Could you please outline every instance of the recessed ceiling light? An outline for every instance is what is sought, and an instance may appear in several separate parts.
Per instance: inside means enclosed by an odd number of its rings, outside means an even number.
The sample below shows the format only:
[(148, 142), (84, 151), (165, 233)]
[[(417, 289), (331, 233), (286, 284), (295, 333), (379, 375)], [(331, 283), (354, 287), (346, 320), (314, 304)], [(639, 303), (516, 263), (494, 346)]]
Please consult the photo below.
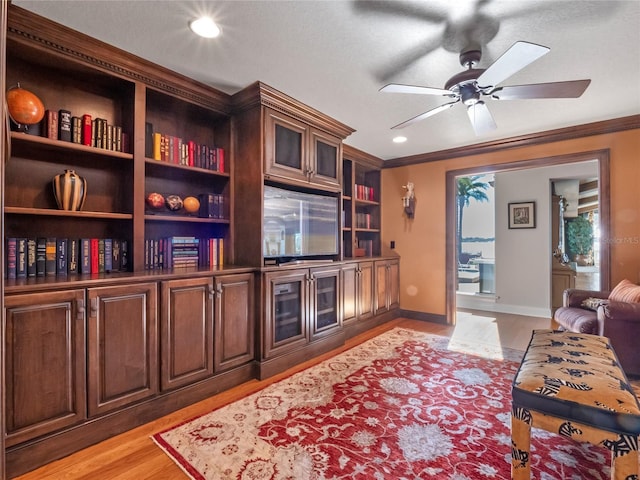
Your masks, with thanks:
[(403, 136), (396, 136), (398, 137), (394, 137), (393, 140), (394, 143), (403, 143), (407, 141), (407, 138)]
[(213, 38), (217, 37), (220, 33), (220, 29), (213, 20), (209, 17), (204, 16), (190, 22), (189, 21), (189, 26), (192, 31), (198, 35), (207, 38)]

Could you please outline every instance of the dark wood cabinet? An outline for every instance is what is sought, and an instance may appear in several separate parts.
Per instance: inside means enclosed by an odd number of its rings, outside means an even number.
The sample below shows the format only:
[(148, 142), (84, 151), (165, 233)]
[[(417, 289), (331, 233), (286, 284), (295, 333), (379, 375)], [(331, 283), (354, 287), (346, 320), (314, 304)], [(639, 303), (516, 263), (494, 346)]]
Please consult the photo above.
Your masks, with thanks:
[(399, 307), (399, 260), (394, 259), (392, 260), (380, 260), (375, 262), (375, 283), (376, 287), (375, 308), (375, 316)]
[(339, 189), (342, 181), (341, 169), (342, 147), (341, 139), (326, 132), (322, 131), (294, 118), (271, 109), (265, 108), (265, 159), (264, 172), (267, 177), (275, 177), (282, 180), (293, 180), (335, 189)]
[(161, 358), (160, 378), (162, 391), (196, 382), (213, 375), (213, 337), (213, 297), (214, 291), (213, 280), (211, 277), (174, 280), (161, 282), (161, 326), (160, 330)]
[(157, 286), (154, 282), (129, 285), (91, 288), (87, 290), (89, 308), (88, 316), (88, 412), (90, 416), (102, 414), (155, 395), (158, 391), (158, 349)]
[(342, 268), (343, 302), (344, 324), (349, 325), (361, 320), (367, 320), (373, 316), (374, 282), (373, 265), (373, 261), (346, 262)]
[(86, 419), (86, 406), (85, 293), (83, 289), (55, 292), (27, 294), (11, 296), (4, 298), (6, 339), (5, 348), (6, 370), (5, 378), (6, 426), (6, 445), (11, 446), (78, 424)]
[(215, 372), (220, 372), (254, 361), (255, 328), (254, 273), (236, 274), (221, 275), (215, 277), (215, 322), (214, 335), (215, 339), (214, 360), (214, 366)]

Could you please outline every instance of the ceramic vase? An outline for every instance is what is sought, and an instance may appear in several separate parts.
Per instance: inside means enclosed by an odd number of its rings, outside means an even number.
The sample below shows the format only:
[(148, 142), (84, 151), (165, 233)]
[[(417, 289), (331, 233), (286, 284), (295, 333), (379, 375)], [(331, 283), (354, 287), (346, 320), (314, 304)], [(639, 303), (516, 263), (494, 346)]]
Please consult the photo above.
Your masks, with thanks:
[(53, 188), (56, 201), (59, 209), (70, 211), (80, 211), (86, 198), (87, 188), (87, 183), (85, 179), (79, 175), (73, 170), (67, 170), (62, 174), (56, 175), (53, 180)]

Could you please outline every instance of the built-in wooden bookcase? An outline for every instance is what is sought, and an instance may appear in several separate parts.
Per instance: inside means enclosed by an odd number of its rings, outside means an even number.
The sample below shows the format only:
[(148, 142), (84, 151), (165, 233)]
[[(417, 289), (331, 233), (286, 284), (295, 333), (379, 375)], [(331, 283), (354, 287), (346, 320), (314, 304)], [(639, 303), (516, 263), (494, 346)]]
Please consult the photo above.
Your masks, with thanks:
[[(40, 136), (41, 125), (29, 126), (29, 133), (11, 132), (12, 155), (6, 165), (4, 189), (5, 201), (5, 237), (42, 237), (67, 238), (76, 237), (119, 238), (130, 242), (133, 237), (133, 197), (134, 158), (130, 146), (123, 152), (103, 149)], [(69, 110), (75, 116), (90, 115), (94, 118), (104, 118), (111, 124), (121, 126), (125, 137), (133, 135), (135, 83), (88, 67), (82, 64), (56, 55), (43, 55), (38, 47), (25, 44), (18, 44), (10, 35), (7, 50), (6, 78), (9, 88), (18, 85), (34, 93), (43, 101), (45, 108), (56, 112), (61, 109)], [(58, 209), (52, 187), (52, 178), (66, 170), (73, 170), (87, 180), (87, 197), (81, 212), (70, 212)]]
[[(230, 97), (222, 93), (78, 33), (66, 31), (54, 23), (13, 6), (9, 14), (6, 62), (7, 88), (17, 85), (35, 94), (49, 111), (69, 110), (72, 116), (90, 115), (92, 119), (100, 118), (122, 129), (121, 151), (64, 141), (47, 136), (44, 123), (29, 127), (29, 133), (11, 132), (12, 154), (7, 163), (4, 186), (5, 204), (5, 238), (113, 238), (127, 241), (129, 254), (128, 272), (144, 271), (145, 240), (174, 236), (224, 239), (224, 264), (233, 264), (231, 173), (232, 169)], [(153, 131), (224, 151), (224, 167), (222, 171), (155, 160), (147, 148), (147, 123)], [(146, 195), (153, 192), (184, 197), (211, 194), (223, 200), (217, 216), (164, 209), (151, 210), (146, 203)], [(86, 200), (81, 211), (70, 212), (57, 208), (51, 179), (66, 170), (73, 170), (88, 181)], [(56, 282), (56, 277), (48, 277), (47, 282)]]
[(380, 172), (383, 161), (352, 147), (345, 145), (343, 157), (343, 238), (343, 258), (349, 258), (365, 256), (369, 257), (381, 255), (381, 212), (380, 208), (381, 190)]
[[(176, 157), (162, 161), (149, 156), (152, 146), (145, 146), (145, 197), (152, 192), (159, 193), (165, 198), (169, 195), (177, 195), (184, 199), (189, 196), (199, 198), (204, 204), (206, 194), (216, 195), (216, 214), (210, 217), (205, 214), (188, 213), (183, 210), (171, 212), (165, 208), (157, 210), (145, 205), (145, 238), (149, 239), (173, 236), (194, 236), (198, 238), (223, 238), (227, 248), (231, 246), (230, 221), (232, 196), (230, 190), (230, 122), (228, 116), (165, 93), (147, 88), (145, 122), (152, 132), (158, 133), (175, 142), (174, 151), (178, 151), (178, 138), (187, 149), (189, 142), (193, 142), (192, 160), (198, 154), (198, 150), (204, 147), (209, 150), (217, 149), (217, 168), (207, 167), (204, 150), (200, 154), (200, 159), (184, 162)], [(145, 142), (151, 140), (147, 134)]]

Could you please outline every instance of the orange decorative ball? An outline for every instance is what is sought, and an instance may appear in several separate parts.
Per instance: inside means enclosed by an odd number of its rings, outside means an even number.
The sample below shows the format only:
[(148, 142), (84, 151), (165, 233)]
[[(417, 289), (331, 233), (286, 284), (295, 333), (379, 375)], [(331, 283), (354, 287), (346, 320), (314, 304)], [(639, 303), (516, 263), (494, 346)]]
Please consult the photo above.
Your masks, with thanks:
[(195, 213), (199, 211), (200, 203), (198, 199), (194, 197), (190, 196), (187, 197), (183, 199), (183, 209), (189, 213)]
[(30, 125), (40, 122), (44, 116), (45, 110), (43, 103), (36, 95), (29, 91), (22, 88), (18, 85), (17, 87), (9, 89), (6, 96), (8, 110), (13, 121), (19, 124)]

